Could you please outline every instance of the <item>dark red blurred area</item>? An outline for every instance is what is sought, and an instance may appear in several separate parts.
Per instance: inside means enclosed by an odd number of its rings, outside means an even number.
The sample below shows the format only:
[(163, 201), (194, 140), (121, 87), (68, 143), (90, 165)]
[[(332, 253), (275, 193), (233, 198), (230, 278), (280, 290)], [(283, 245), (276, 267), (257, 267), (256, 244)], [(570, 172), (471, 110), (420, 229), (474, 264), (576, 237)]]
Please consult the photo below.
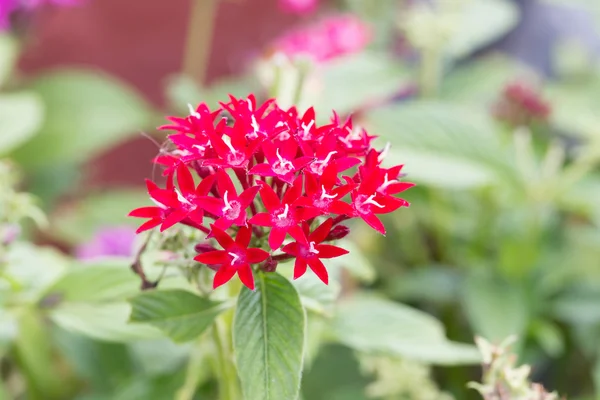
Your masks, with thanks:
[[(189, 15), (192, 0), (167, 1), (163, 0), (142, 1), (138, 0), (85, 0), (79, 7), (46, 8), (38, 15), (21, 66), (26, 73), (37, 73), (50, 68), (72, 66), (99, 68), (128, 82), (138, 89), (156, 106), (164, 106), (164, 87), (167, 76), (180, 72), (181, 68)], [(298, 17), (281, 13), (278, 9), (276, 0), (222, 0), (218, 9), (207, 76), (208, 82), (220, 77), (242, 72), (252, 57), (260, 52), (279, 33), (300, 22)], [(151, 175), (151, 159), (157, 152), (156, 145), (147, 139), (140, 137), (104, 155), (90, 164), (94, 185), (115, 184), (143, 184), (143, 178)]]

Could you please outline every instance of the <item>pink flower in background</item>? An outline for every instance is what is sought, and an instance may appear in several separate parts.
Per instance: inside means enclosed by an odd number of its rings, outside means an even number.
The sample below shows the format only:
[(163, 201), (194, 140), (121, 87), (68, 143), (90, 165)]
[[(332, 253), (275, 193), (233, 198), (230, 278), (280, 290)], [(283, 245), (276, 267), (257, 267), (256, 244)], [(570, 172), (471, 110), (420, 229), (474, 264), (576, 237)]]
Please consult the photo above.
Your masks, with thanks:
[(279, 5), (281, 9), (285, 12), (297, 14), (308, 14), (313, 12), (317, 9), (318, 1), (316, 0), (279, 0)]
[(82, 0), (0, 0), (0, 32), (10, 29), (10, 18), (12, 13), (19, 10), (29, 11), (46, 4), (50, 4), (60, 6), (70, 6), (78, 4), (82, 2)]
[(8, 29), (10, 25), (10, 14), (16, 9), (18, 4), (16, 0), (0, 0), (0, 32)]
[(111, 227), (106, 227), (98, 230), (92, 240), (79, 246), (75, 252), (77, 258), (81, 260), (88, 260), (100, 257), (113, 256), (122, 256), (126, 257), (134, 255), (134, 243), (136, 235), (135, 229), (127, 226), (116, 226)]
[(273, 45), (274, 50), (285, 53), (289, 56), (302, 55), (307, 55), (318, 61), (325, 61), (348, 54), (359, 52), (371, 41), (371, 32), (368, 26), (359, 18), (350, 14), (331, 16), (310, 26), (287, 33), (275, 41)]

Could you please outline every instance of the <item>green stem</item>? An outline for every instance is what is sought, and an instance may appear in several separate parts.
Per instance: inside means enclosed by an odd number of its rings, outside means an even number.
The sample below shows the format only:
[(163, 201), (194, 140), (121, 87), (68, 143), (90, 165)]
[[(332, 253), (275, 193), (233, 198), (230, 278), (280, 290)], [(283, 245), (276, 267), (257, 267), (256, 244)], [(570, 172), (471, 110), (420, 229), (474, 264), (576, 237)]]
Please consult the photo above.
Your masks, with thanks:
[(421, 97), (426, 98), (433, 98), (437, 96), (440, 84), (442, 71), (442, 59), (440, 50), (436, 47), (429, 48), (423, 48), (421, 51), (420, 87), (421, 91)]
[(233, 358), (233, 354), (231, 329), (233, 317), (232, 312), (226, 312), (217, 319), (213, 327), (213, 339), (216, 350), (215, 370), (219, 386), (219, 400), (238, 400), (242, 398), (241, 391)]
[(218, 0), (192, 0), (192, 9), (191, 9), (182, 69), (184, 74), (192, 78), (201, 87), (205, 82), (213, 36), (214, 29), (214, 25), (218, 8)]

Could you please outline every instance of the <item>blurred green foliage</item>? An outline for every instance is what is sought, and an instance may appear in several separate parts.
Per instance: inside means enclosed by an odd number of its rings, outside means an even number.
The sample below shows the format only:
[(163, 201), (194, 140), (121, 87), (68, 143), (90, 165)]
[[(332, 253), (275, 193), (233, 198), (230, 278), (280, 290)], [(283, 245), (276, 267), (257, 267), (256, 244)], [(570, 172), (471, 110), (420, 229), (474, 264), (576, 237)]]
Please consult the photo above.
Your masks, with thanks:
[[(356, 112), (355, 121), (381, 137), (379, 144), (391, 143), (387, 161), (406, 164), (407, 179), (419, 184), (406, 195), (412, 207), (387, 218), (388, 234), (385, 240), (356, 225), (345, 246), (352, 255), (331, 260), (332, 281), (327, 288), (307, 277), (287, 284), (291, 266), (282, 263), (274, 280), (286, 288), (276, 294), (297, 314), (279, 315), (288, 324), (305, 328), (302, 399), (467, 399), (479, 396), (465, 385), (480, 375), (473, 366), (481, 359), (472, 343), (475, 334), (497, 343), (513, 333), (520, 337), (515, 347), (521, 360), (533, 366), (534, 379), (572, 399), (593, 399), (600, 395), (600, 113), (600, 64), (577, 42), (561, 42), (555, 53), (556, 78), (547, 79), (504, 55), (484, 53), (483, 48), (506, 35), (520, 20), (514, 2), (501, 0), (439, 1), (443, 7), (410, 7), (409, 2), (346, 0), (342, 6), (375, 23), (374, 41), (368, 50), (321, 65), (263, 63), (248, 74), (200, 88), (186, 76), (172, 77), (165, 88), (171, 113), (187, 113), (187, 104), (203, 101), (213, 106), (228, 94), (243, 95), (250, 91), (278, 95), (253, 75), (284, 74), (292, 86), (303, 75), (301, 103), (312, 104), (325, 119), (333, 108), (343, 115)], [(140, 293), (138, 277), (128, 269), (133, 259), (119, 258), (83, 263), (50, 247), (33, 244), (40, 235), (69, 248), (89, 240), (99, 226), (126, 224), (125, 213), (147, 200), (141, 189), (82, 190), (77, 183), (88, 161), (158, 124), (162, 114), (125, 83), (93, 70), (58, 70), (25, 79), (13, 79), (20, 45), (16, 39), (2, 34), (0, 46), (0, 156), (12, 158), (24, 172), (25, 181), (49, 216), (50, 226), (26, 230), (18, 241), (0, 239), (0, 354), (2, 361), (0, 399), (62, 400), (217, 399), (219, 382), (230, 373), (209, 339), (219, 328), (215, 317), (231, 318), (233, 305), (222, 290), (203, 296), (209, 272), (204, 269), (193, 283), (186, 279), (198, 272), (183, 255), (170, 265), (162, 252), (149, 252), (143, 261), (150, 280), (161, 278), (160, 291)], [(529, 85), (553, 109), (547, 121), (515, 126), (499, 119), (494, 110), (512, 81)], [(0, 228), (40, 214), (31, 196), (15, 191), (17, 173), (12, 170), (10, 178), (0, 181)], [(246, 366), (239, 376), (246, 391), (254, 392), (257, 368), (241, 350), (236, 363)], [(281, 353), (271, 363), (301, 368), (301, 354)], [(263, 303), (260, 313), (276, 315), (276, 303)], [(243, 343), (221, 343), (227, 352), (243, 348)], [(285, 345), (276, 340), (256, 346), (278, 349)], [(391, 51), (400, 37), (404, 48), (399, 56)], [(255, 324), (256, 309), (240, 315)], [(597, 12), (594, 0), (579, 2)], [(262, 290), (277, 290), (276, 282), (270, 282)], [(276, 397), (283, 389), (275, 385), (269, 389)]]

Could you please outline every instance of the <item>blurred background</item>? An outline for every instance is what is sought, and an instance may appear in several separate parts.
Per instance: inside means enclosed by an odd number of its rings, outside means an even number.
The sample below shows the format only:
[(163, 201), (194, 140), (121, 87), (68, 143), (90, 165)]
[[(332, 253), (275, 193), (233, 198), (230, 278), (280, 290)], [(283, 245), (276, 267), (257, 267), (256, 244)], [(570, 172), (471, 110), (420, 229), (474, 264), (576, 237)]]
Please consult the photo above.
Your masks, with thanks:
[[(284, 105), (314, 106), (321, 121), (328, 121), (334, 109), (380, 137), (378, 145), (391, 144), (388, 161), (405, 164), (406, 179), (419, 185), (405, 194), (412, 206), (383, 220), (389, 230), (385, 240), (357, 222), (349, 242), (355, 257), (343, 267), (341, 296), (350, 296), (358, 288), (366, 288), (437, 317), (452, 340), (471, 343), (478, 334), (496, 343), (514, 333), (519, 339), (513, 350), (521, 362), (532, 366), (532, 379), (572, 399), (600, 399), (600, 35), (600, 1), (594, 0), (217, 0), (139, 2), (120, 0), (0, 0), (0, 349), (2, 382), (0, 399), (213, 399), (215, 383), (190, 366), (190, 354), (203, 350), (176, 344), (140, 329), (125, 328), (128, 310), (113, 299), (138, 288), (139, 283), (126, 267), (136, 252), (135, 221), (125, 217), (130, 210), (148, 202), (143, 179), (160, 176), (151, 163), (166, 135), (155, 127), (165, 124), (165, 115), (187, 116), (189, 104), (226, 102), (227, 94), (275, 97)], [(480, 367), (438, 357), (363, 355), (340, 342), (324, 340), (302, 379), (304, 400), (407, 399), (420, 400), (481, 398), (465, 384), (480, 379)], [(89, 263), (115, 270), (88, 288), (72, 270)], [(112, 317), (122, 316), (122, 327)]]

